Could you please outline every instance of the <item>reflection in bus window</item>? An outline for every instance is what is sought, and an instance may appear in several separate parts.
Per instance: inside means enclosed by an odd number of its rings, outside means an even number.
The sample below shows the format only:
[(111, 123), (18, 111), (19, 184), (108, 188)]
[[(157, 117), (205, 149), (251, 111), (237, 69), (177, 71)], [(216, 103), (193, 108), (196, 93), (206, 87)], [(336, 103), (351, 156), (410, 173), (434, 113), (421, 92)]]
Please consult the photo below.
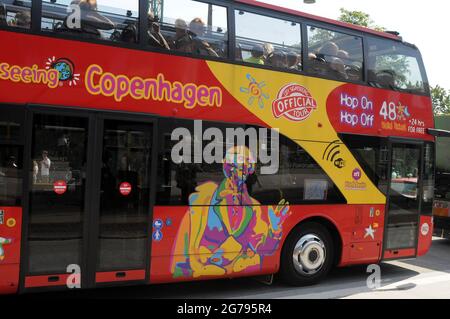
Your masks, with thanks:
[[(206, 183), (214, 183), (218, 185), (224, 180), (224, 173), (222, 160), (211, 163), (207, 163), (201, 158), (197, 158), (193, 148), (195, 143), (203, 144), (202, 150), (206, 148), (210, 141), (199, 141), (195, 134), (193, 121), (181, 120), (166, 120), (160, 122), (160, 137), (158, 155), (157, 193), (156, 200), (157, 205), (167, 205), (180, 206), (189, 205), (189, 196), (194, 193), (197, 187)], [(180, 159), (172, 157), (172, 148), (180, 142), (171, 140), (172, 131), (179, 128), (186, 129), (191, 134), (183, 137), (182, 141), (186, 146), (191, 148), (190, 162), (182, 162)], [(230, 124), (207, 122), (202, 122), (202, 128), (204, 132), (210, 128), (217, 128), (225, 138), (227, 128), (235, 128), (240, 126)], [(218, 141), (213, 144), (222, 150), (222, 152), (219, 157), (224, 158), (227, 150), (235, 144), (222, 141)], [(240, 197), (236, 196), (236, 205), (239, 205)], [(217, 203), (217, 205), (223, 205), (223, 203)]]
[(421, 94), (426, 93), (426, 89), (424, 73), (421, 69), (422, 64), (419, 51), (411, 47), (401, 43), (391, 41), (368, 38), (369, 49), (368, 68), (369, 83), (375, 87), (406, 91), (410, 93), (417, 93)]
[(15, 146), (0, 146), (0, 206), (21, 206), (22, 182), (22, 148)]
[[(280, 136), (279, 147), (279, 168), (276, 174), (265, 175), (261, 173), (262, 164), (258, 162), (256, 172), (248, 178), (246, 182), (248, 193), (260, 203), (263, 205), (277, 205), (280, 201), (284, 200), (294, 205), (322, 203), (326, 204), (333, 203), (345, 203), (345, 199), (342, 194), (332, 181), (312, 157), (301, 147), (293, 141), (283, 136)], [(266, 139), (267, 144), (260, 142), (260, 147), (270, 149), (269, 154), (274, 150), (271, 146), (269, 135)]]
[(291, 21), (287, 21), (237, 10), (235, 15), (236, 23), (236, 59), (253, 64), (269, 65), (277, 68), (297, 70), (301, 70), (301, 29), (300, 24)]
[(109, 1), (103, 0), (65, 0), (56, 2), (51, 0), (42, 2), (42, 18), (41, 27), (43, 31), (58, 32), (93, 39), (101, 39), (122, 42), (137, 43), (138, 39), (138, 0), (128, 1), (121, 1), (115, 2), (118, 6), (113, 4)]
[(81, 259), (82, 240), (85, 202), (86, 172), (87, 161), (88, 120), (84, 118), (59, 116), (55, 115), (35, 115), (33, 119), (33, 138), (31, 160), (29, 170), (31, 179), (28, 245), (28, 251), (30, 255), (28, 271), (33, 274), (45, 272), (63, 273), (69, 264), (79, 264)]
[(420, 149), (414, 146), (405, 145), (403, 146), (393, 147), (392, 153), (391, 188), (391, 205), (398, 205), (398, 211), (403, 210), (418, 209), (419, 200), (418, 196), (418, 188), (420, 161)]
[(26, 29), (30, 29), (31, 25), (31, 1), (2, 0), (0, 3), (0, 26), (8, 26), (22, 28)]
[(151, 0), (149, 19), (151, 20), (149, 32), (150, 38), (149, 44), (152, 46), (166, 48), (164, 41), (169, 45), (171, 50), (203, 56), (222, 57), (227, 57), (228, 36), (227, 27), (227, 9), (223, 7), (190, 0), (167, 0), (162, 4)]
[(363, 77), (363, 54), (362, 39), (357, 37), (310, 26), (308, 28), (308, 56), (309, 72), (316, 75), (329, 77), (343, 81), (362, 81)]
[(362, 168), (363, 170), (382, 193), (387, 194), (389, 178), (388, 179), (389, 163), (389, 153), (387, 139), (382, 138), (356, 135), (344, 134), (340, 137), (353, 154)]

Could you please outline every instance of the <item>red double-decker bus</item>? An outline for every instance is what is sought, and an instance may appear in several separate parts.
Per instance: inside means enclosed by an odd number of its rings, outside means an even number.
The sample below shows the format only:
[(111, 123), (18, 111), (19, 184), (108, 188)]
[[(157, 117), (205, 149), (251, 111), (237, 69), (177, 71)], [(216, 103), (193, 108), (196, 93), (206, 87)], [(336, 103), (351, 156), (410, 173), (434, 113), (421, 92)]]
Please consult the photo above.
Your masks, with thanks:
[(382, 261), (425, 255), (431, 245), (434, 156), (433, 115), (426, 74), (419, 50), (396, 35), (375, 31), (253, 1), (186, 0), (142, 1), (24, 1), (0, 0), (0, 166), (0, 293), (160, 283), (279, 274), (291, 285), (316, 284), (335, 266), (378, 263)]

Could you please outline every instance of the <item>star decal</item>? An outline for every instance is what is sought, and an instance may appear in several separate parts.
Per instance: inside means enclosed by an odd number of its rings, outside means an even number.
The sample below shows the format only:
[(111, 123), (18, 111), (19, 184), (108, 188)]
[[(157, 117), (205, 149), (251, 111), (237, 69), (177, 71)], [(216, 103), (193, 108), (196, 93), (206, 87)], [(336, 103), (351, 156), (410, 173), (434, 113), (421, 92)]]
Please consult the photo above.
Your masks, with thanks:
[(366, 238), (370, 236), (374, 241), (375, 237), (375, 234), (376, 230), (372, 228), (372, 225), (369, 226), (369, 227), (365, 229), (366, 234), (365, 234), (364, 238)]

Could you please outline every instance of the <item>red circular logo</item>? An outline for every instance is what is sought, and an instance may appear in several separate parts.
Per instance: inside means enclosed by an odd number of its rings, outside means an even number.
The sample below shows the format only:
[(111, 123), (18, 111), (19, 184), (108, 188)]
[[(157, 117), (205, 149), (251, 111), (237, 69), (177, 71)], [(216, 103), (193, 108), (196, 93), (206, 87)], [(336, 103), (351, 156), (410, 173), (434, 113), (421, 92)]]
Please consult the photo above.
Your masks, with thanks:
[(122, 196), (127, 196), (131, 193), (132, 189), (132, 188), (131, 184), (127, 182), (124, 182), (120, 184), (119, 190)]
[(292, 83), (283, 87), (279, 92), (276, 100), (273, 102), (272, 107), (273, 115), (277, 118), (284, 117), (290, 120), (298, 122), (307, 119), (313, 111), (317, 109), (317, 103), (310, 93), (307, 88), (297, 84)]
[(54, 186), (54, 192), (59, 195), (60, 195), (64, 194), (67, 190), (67, 183), (65, 181), (61, 180), (54, 182), (53, 188)]

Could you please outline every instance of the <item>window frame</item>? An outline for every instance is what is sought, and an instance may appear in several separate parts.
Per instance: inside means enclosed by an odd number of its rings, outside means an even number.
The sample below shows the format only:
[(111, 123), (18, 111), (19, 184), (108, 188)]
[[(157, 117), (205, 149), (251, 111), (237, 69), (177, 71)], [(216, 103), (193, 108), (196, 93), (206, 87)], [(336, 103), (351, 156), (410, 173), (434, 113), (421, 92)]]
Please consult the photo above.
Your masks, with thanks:
[(302, 56), (301, 60), (302, 66), (301, 70), (274, 67), (274, 66), (263, 64), (265, 65), (260, 65), (252, 63), (246, 62), (243, 60), (238, 60), (235, 58), (236, 42), (237, 35), (236, 31), (237, 29), (236, 22), (234, 22), (233, 27), (234, 46), (228, 49), (233, 51), (231, 57), (232, 63), (241, 65), (245, 66), (249, 66), (261, 68), (271, 70), (280, 71), (286, 73), (290, 73), (306, 75), (304, 62), (305, 46), (304, 34), (305, 24), (299, 17), (286, 15), (279, 12), (276, 14), (271, 14), (271, 11), (265, 10), (258, 10), (254, 7), (251, 9), (243, 9), (240, 5), (233, 8), (233, 17), (235, 20), (235, 13), (238, 11), (242, 11), (253, 14), (262, 16), (268, 18), (276, 19), (285, 21), (294, 22), (298, 24), (300, 28), (301, 52)]
[[(364, 33), (356, 32), (348, 32), (349, 30), (342, 30), (338, 27), (331, 27), (327, 25), (320, 23), (307, 23), (304, 28), (306, 37), (303, 41), (304, 41), (304, 46), (306, 50), (306, 55), (304, 55), (304, 62), (306, 73), (308, 76), (322, 78), (341, 82), (368, 85), (367, 76), (367, 65), (366, 60), (368, 57), (366, 50), (367, 45), (366, 44), (365, 37)], [(361, 41), (361, 45), (363, 58), (362, 63), (362, 77), (361, 81), (344, 80), (340, 80), (335, 78), (331, 76), (325, 75), (324, 76), (315, 74), (309, 71), (309, 64), (308, 59), (309, 49), (309, 45), (308, 28), (311, 27), (345, 35), (359, 38)]]
[[(423, 93), (417, 92), (412, 93), (400, 88), (393, 89), (389, 88), (382, 88), (382, 89), (405, 94), (411, 94), (421, 96), (425, 96), (429, 97), (431, 93), (430, 86), (421, 51), (414, 45), (406, 42), (399, 41), (398, 44), (402, 46), (408, 47), (416, 52), (417, 56), (415, 57), (417, 61), (419, 70), (421, 74), (424, 88)], [(370, 48), (370, 41), (382, 41), (386, 44), (390, 43), (393, 45), (397, 43), (395, 40), (372, 36), (373, 35), (366, 35), (364, 38), (366, 43), (365, 70), (366, 76), (365, 83), (370, 87), (374, 87), (369, 80), (369, 70)]]

